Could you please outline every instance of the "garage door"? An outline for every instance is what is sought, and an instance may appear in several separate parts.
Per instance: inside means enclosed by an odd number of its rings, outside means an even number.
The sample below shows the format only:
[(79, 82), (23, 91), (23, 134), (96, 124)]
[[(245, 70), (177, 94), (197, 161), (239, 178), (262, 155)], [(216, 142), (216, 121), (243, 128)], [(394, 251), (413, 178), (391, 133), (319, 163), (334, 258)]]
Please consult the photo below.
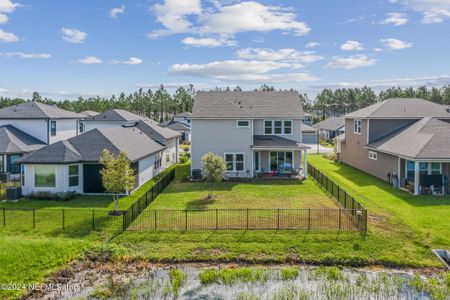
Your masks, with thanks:
[(317, 143), (317, 135), (314, 133), (303, 133), (303, 143), (308, 144), (313, 144)]

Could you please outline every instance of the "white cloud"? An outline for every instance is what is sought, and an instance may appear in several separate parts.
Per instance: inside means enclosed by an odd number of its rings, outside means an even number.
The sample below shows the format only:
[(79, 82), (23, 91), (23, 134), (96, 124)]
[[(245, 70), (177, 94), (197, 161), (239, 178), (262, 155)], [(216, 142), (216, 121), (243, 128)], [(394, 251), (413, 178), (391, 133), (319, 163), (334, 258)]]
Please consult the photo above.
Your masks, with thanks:
[(194, 88), (198, 89), (206, 86), (205, 85), (204, 83), (181, 82), (168, 82), (166, 83), (137, 83), (133, 85), (134, 87), (150, 89), (157, 89), (162, 85), (167, 89), (176, 89), (180, 87), (189, 88), (192, 83), (196, 87)]
[(62, 38), (66, 41), (72, 43), (83, 43), (87, 37), (89, 35), (85, 32), (83, 32), (77, 29), (71, 28), (62, 28), (61, 30), (63, 34), (63, 36)]
[(110, 14), (109, 14), (111, 18), (117, 18), (118, 15), (123, 14), (125, 10), (125, 6), (123, 5), (119, 6), (121, 7), (117, 7), (110, 10)]
[(232, 46), (236, 46), (237, 42), (236, 41), (232, 39), (222, 38), (213, 38), (215, 37), (203, 38), (187, 37), (182, 40), (183, 44), (194, 47), (211, 47)]
[(192, 23), (188, 19), (188, 15), (197, 15), (201, 13), (201, 5), (200, 0), (185, 0), (181, 1), (173, 0), (165, 0), (164, 4), (157, 4), (153, 6), (153, 10), (157, 17), (157, 21), (163, 25), (164, 29), (155, 30), (149, 33), (149, 38), (155, 38), (166, 35), (173, 34), (182, 33), (186, 33), (192, 30)]
[(16, 57), (24, 59), (47, 59), (51, 57), (51, 55), (46, 53), (34, 53), (16, 52), (8, 52), (4, 53), (0, 53), (0, 56), (9, 57)]
[(357, 68), (372, 66), (376, 64), (376, 60), (370, 58), (366, 55), (353, 55), (355, 56), (345, 57), (339, 57), (337, 56), (333, 57), (332, 61), (328, 63), (325, 67), (327, 68), (338, 69), (344, 69), (349, 70)]
[(143, 60), (137, 57), (131, 57), (127, 60), (123, 61), (114, 60), (113, 63), (116, 64), (123, 64), (134, 65), (138, 65), (143, 63)]
[(363, 44), (357, 41), (348, 40), (340, 46), (341, 50), (348, 51), (359, 51), (364, 50)]
[(169, 0), (165, 0), (164, 4), (157, 4), (152, 7), (157, 17), (157, 21), (161, 23), (164, 28), (153, 31), (149, 33), (149, 37), (153, 38), (171, 34), (183, 33), (200, 34), (204, 37), (210, 35), (233, 37), (236, 33), (253, 31), (260, 32), (266, 32), (276, 30), (281, 30), (285, 32), (292, 32), (296, 35), (303, 35), (308, 33), (311, 29), (303, 22), (297, 20), (297, 15), (291, 10), (278, 6), (267, 6), (255, 1), (248, 1), (226, 5), (227, 2), (215, 2), (215, 6), (202, 9), (200, 0), (187, 0), (183, 1)]
[(14, 12), (16, 8), (20, 6), (20, 4), (16, 3), (11, 2), (13, 1), (7, 0), (0, 0), (0, 13), (10, 13)]
[(387, 14), (387, 18), (380, 22), (382, 24), (390, 24), (396, 26), (400, 26), (406, 24), (408, 21), (407, 15), (403, 13), (393, 12)]
[(237, 51), (237, 57), (244, 59), (256, 60), (275, 61), (297, 62), (302, 63), (311, 63), (322, 59), (324, 58), (320, 56), (311, 51), (307, 51), (301, 52), (291, 48), (286, 48), (274, 50), (275, 49), (259, 48), (244, 48)]
[(16, 42), (20, 39), (14, 34), (9, 32), (3, 31), (5, 30), (0, 29), (0, 41), (3, 42), (9, 43), (10, 42)]
[(412, 9), (423, 14), (422, 23), (426, 24), (441, 23), (445, 21), (450, 18), (450, 0), (400, 0), (403, 4)]
[(77, 60), (78, 63), (83, 64), (89, 65), (92, 64), (101, 64), (102, 62), (102, 60), (94, 56), (85, 56), (87, 57)]
[(385, 39), (380, 39), (379, 41), (387, 48), (393, 50), (399, 50), (409, 48), (413, 46), (413, 44), (412, 42), (408, 42), (392, 38), (389, 38)]
[(321, 45), (319, 44), (321, 43), (315, 42), (310, 42), (306, 44), (305, 47), (306, 48), (315, 48)]
[(8, 19), (8, 16), (5, 14), (0, 14), (0, 24), (4, 24), (7, 23)]

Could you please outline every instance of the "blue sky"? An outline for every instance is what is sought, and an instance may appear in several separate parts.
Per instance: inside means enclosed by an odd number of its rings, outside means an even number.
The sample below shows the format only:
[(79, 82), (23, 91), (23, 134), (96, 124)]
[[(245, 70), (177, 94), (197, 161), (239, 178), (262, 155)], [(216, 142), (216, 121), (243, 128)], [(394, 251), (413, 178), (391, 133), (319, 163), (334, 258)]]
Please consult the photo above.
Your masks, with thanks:
[(218, 1), (210, 0), (108, 1), (0, 0), (0, 95), (28, 97), (36, 90), (45, 96), (56, 98), (74, 98), (80, 95), (109, 95), (123, 91), (131, 92), (140, 87), (154, 88), (163, 83), (169, 88), (192, 83), (199, 89), (239, 85), (245, 89), (258, 87), (263, 83), (280, 88), (293, 88), (312, 95), (324, 87), (354, 87), (366, 85), (379, 89), (397, 85), (404, 86), (425, 84), (429, 86), (438, 86), (450, 83), (450, 0), (301, 1), (297, 0), (271, 1)]

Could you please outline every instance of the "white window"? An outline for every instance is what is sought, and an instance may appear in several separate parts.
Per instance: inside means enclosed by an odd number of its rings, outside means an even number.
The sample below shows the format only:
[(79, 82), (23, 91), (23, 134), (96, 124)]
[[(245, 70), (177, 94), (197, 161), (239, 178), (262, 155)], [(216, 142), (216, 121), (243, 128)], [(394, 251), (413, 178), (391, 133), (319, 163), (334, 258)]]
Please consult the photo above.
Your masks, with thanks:
[(50, 123), (50, 132), (51, 136), (56, 136), (56, 122), (55, 120), (51, 120)]
[(227, 169), (227, 171), (244, 171), (245, 162), (245, 158), (244, 153), (225, 153), (224, 156)]
[(373, 151), (369, 151), (369, 158), (373, 160), (377, 160), (377, 153)]
[(292, 133), (292, 120), (265, 120), (264, 123), (264, 134), (269, 135), (275, 134), (278, 135), (282, 135), (286, 134), (287, 135), (291, 135)]
[(162, 159), (162, 154), (163, 153), (159, 152), (155, 155), (154, 168), (155, 170), (159, 169), (161, 167)]
[(79, 123), (79, 131), (80, 135), (82, 133), (84, 133), (85, 129), (85, 127), (83, 123)]
[(354, 122), (354, 133), (357, 134), (361, 134), (361, 120), (359, 119), (355, 119)]
[(69, 187), (78, 186), (79, 186), (79, 165), (69, 165), (68, 170), (69, 168)]
[(34, 175), (35, 187), (54, 188), (56, 185), (56, 169), (54, 166), (48, 165), (37, 165), (35, 166), (34, 167)]
[(248, 120), (237, 120), (237, 127), (240, 128), (249, 128), (250, 126), (250, 121)]

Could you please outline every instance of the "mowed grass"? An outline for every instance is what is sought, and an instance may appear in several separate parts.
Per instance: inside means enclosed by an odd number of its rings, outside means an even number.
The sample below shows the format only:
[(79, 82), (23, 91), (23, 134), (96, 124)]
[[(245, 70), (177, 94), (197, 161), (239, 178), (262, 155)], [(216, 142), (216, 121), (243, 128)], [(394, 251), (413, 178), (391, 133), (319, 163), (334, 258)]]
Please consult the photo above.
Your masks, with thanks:
[(391, 239), (403, 240), (405, 244), (412, 242), (417, 246), (427, 249), (438, 248), (450, 249), (450, 196), (435, 196), (421, 195), (415, 196), (401, 190), (392, 188), (389, 184), (364, 172), (347, 165), (329, 160), (317, 155), (310, 155), (309, 162), (344, 188), (366, 207), (369, 212), (369, 228), (372, 233)]
[(260, 180), (248, 182), (223, 182), (216, 184), (213, 194), (213, 199), (207, 199), (209, 184), (202, 182), (191, 183), (191, 182), (182, 183), (178, 182), (173, 182), (148, 206), (147, 210), (164, 209), (276, 209), (326, 208), (338, 208), (338, 204), (323, 192), (313, 181), (309, 180), (302, 181), (295, 179), (278, 180)]

